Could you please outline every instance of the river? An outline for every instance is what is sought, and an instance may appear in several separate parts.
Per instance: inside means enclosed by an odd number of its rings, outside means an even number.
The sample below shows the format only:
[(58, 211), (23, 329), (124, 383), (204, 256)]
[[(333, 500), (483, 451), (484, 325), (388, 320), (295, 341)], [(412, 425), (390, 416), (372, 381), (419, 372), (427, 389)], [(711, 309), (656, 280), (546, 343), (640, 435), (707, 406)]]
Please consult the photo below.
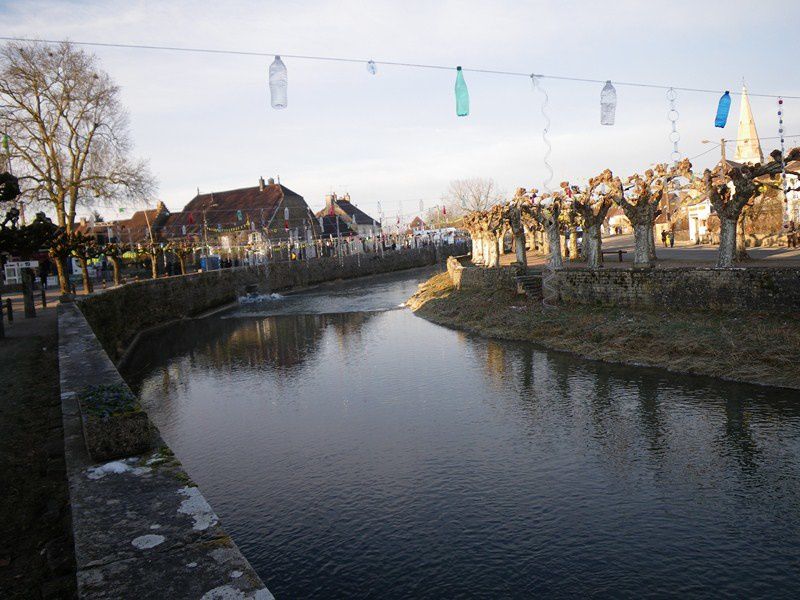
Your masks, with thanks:
[(144, 340), (124, 373), (165, 438), (219, 514), (223, 524), (277, 598), (629, 597), (689, 596), (800, 597), (800, 401), (795, 392), (588, 361), (522, 344), (486, 340), (431, 324), (399, 306), (430, 273), (413, 271), (318, 288), (304, 293), (263, 299), (206, 319), (176, 325)]

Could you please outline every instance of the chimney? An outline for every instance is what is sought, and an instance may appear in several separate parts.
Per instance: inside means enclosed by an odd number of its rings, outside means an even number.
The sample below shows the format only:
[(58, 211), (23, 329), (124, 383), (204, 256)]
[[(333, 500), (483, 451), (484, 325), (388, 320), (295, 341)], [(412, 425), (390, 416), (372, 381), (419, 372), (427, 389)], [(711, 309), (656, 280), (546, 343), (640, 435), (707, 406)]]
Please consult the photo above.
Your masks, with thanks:
[(259, 191), (264, 192), (265, 182), (263, 178), (264, 177), (259, 177)]
[(274, 178), (270, 177), (268, 180), (268, 184), (270, 185), (274, 185), (275, 183), (275, 182)]

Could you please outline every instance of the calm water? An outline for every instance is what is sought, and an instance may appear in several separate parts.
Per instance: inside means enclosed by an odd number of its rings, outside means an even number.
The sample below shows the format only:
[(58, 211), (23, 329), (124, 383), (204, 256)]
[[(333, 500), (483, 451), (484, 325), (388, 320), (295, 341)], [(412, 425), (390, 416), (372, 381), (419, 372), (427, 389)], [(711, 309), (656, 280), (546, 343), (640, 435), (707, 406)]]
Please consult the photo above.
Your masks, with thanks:
[(417, 272), (246, 305), (232, 313), (174, 327), (142, 345), (127, 373), (161, 431), (222, 518), (223, 524), (278, 598), (600, 597), (691, 596), (800, 597), (800, 400), (797, 393), (583, 361), (520, 344), (487, 341), (433, 325), (398, 307), (424, 276)]

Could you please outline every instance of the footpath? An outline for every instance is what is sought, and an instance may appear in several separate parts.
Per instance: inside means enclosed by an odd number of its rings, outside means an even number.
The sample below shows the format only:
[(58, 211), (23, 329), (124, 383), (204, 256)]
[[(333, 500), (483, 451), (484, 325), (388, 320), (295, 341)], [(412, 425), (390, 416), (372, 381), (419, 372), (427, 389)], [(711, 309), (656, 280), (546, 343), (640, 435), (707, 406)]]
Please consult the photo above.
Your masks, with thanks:
[(11, 295), (14, 306), (14, 321), (9, 324), (4, 315), (5, 339), (0, 340), (0, 446), (0, 579), (0, 597), (6, 599), (75, 598), (75, 566), (69, 514), (58, 369), (56, 299), (55, 294), (44, 310), (39, 297), (36, 302), (37, 318), (25, 319), (20, 296)]

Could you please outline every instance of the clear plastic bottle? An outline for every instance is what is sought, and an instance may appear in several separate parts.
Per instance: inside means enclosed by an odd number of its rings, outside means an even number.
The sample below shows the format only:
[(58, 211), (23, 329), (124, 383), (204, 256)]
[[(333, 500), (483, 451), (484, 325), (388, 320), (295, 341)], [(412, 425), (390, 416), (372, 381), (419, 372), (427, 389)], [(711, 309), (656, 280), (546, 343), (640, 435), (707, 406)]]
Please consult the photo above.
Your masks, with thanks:
[(455, 85), (456, 106), (457, 112), (457, 116), (461, 117), (469, 115), (469, 95), (466, 83), (463, 76), (462, 67), (458, 65), (457, 70), (457, 75)]
[(288, 75), (286, 67), (279, 56), (276, 55), (274, 60), (269, 69), (269, 83), (271, 99), (271, 106), (275, 109), (285, 109), (288, 104), (287, 96), (288, 82)]
[(377, 68), (375, 63), (373, 60), (369, 60), (367, 64), (367, 70), (369, 74), (374, 75), (377, 73)]
[(715, 120), (715, 127), (724, 128), (726, 125), (729, 113), (731, 102), (729, 91), (726, 91), (719, 99), (718, 107)]
[(601, 125), (613, 126), (615, 123), (615, 114), (617, 99), (616, 91), (610, 80), (607, 80), (604, 87), (601, 92)]

